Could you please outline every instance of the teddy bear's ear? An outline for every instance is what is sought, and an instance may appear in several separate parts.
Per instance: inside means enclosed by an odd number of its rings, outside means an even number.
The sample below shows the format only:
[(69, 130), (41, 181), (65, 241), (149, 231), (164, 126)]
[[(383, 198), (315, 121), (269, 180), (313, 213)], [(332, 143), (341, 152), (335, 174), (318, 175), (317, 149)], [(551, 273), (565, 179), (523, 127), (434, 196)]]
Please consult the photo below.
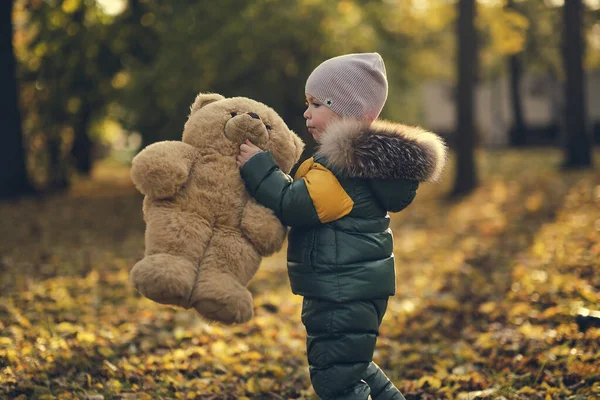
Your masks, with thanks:
[(190, 114), (209, 104), (217, 101), (225, 99), (225, 97), (219, 94), (215, 93), (199, 93), (196, 97), (194, 102), (190, 108)]
[(295, 163), (296, 161), (297, 163), (301, 156), (305, 146), (304, 142), (300, 139), (300, 137), (292, 132), (295, 146), (296, 147), (295, 158)]

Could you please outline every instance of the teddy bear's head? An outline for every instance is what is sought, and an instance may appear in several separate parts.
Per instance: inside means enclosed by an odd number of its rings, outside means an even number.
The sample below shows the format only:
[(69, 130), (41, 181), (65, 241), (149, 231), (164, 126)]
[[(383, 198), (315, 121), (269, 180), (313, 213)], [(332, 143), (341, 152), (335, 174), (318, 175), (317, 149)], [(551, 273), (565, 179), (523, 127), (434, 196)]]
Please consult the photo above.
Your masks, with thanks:
[(290, 130), (280, 116), (271, 108), (260, 102), (244, 97), (238, 97), (226, 98), (219, 94), (213, 93), (200, 93), (192, 104), (189, 117), (185, 125), (182, 141), (199, 149), (202, 155), (219, 155), (234, 161), (240, 146), (247, 139), (263, 150), (270, 151), (283, 172), (289, 173), (303, 151), (304, 144), (296, 134)]

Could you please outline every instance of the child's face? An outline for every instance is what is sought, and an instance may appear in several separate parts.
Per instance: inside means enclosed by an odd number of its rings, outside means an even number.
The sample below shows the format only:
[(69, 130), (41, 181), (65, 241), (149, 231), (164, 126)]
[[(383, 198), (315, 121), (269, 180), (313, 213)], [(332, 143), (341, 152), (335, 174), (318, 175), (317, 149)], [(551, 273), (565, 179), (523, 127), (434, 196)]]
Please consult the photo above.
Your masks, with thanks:
[(307, 108), (303, 115), (306, 120), (306, 125), (309, 131), (312, 135), (315, 141), (319, 142), (327, 126), (332, 122), (341, 118), (339, 115), (324, 105), (317, 99), (306, 93), (306, 102)]

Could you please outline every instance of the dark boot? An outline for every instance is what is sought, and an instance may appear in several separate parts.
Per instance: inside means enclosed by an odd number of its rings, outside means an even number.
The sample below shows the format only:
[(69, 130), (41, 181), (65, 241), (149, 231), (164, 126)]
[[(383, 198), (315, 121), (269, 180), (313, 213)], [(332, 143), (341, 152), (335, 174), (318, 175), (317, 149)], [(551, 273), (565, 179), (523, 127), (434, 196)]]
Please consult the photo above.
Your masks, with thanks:
[(374, 362), (371, 362), (365, 374), (364, 379), (370, 387), (371, 391), (371, 396), (373, 400), (406, 400), (405, 398), (384, 373)]

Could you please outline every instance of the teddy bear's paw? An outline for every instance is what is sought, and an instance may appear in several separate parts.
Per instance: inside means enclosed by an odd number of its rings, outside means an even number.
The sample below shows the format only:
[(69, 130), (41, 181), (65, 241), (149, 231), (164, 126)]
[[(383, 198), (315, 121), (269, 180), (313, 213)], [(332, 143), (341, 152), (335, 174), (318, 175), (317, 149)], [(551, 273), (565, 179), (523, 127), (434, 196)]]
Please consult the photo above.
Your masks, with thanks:
[(277, 223), (271, 225), (269, 230), (265, 230), (261, 231), (257, 229), (253, 232), (249, 229), (245, 229), (244, 232), (261, 256), (266, 257), (271, 255), (280, 250), (284, 242), (287, 231), (283, 225), (277, 221)]
[(135, 264), (130, 273), (130, 281), (143, 296), (158, 303), (179, 306), (185, 308), (190, 308), (189, 301), (197, 274), (197, 267), (190, 261), (184, 258), (167, 254), (155, 254), (146, 257)]
[(205, 318), (212, 321), (217, 321), (226, 324), (243, 323), (251, 319), (253, 315), (253, 302), (251, 294), (246, 288), (229, 276), (220, 274), (212, 276), (210, 281), (200, 281), (194, 289), (190, 301), (192, 307), (194, 308)]
[(235, 304), (229, 303), (230, 299), (225, 300), (209, 299), (202, 299), (192, 305), (205, 319), (220, 322), (226, 324), (234, 324), (247, 322), (252, 318), (253, 314), (252, 303), (243, 303)]
[(254, 246), (261, 256), (269, 256), (281, 249), (287, 233), (287, 229), (275, 215), (272, 211), (250, 200), (244, 209), (241, 222), (241, 229), (243, 233)]

